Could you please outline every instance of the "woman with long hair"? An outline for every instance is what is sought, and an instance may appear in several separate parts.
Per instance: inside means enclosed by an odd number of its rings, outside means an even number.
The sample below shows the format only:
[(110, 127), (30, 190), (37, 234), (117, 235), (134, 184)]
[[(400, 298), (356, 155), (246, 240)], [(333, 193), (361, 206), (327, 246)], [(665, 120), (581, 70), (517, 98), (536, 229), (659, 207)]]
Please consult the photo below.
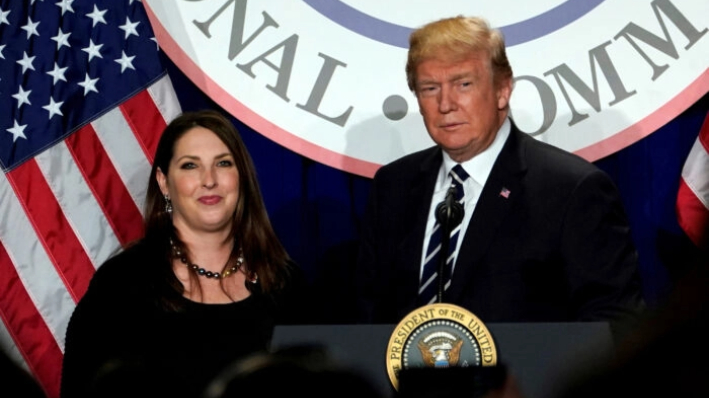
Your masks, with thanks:
[(301, 300), (302, 274), (290, 259), (271, 226), (260, 191), (253, 163), (234, 125), (217, 111), (201, 111), (182, 114), (167, 126), (159, 141), (147, 188), (144, 237), (108, 260), (97, 270), (86, 293), (73, 313), (67, 330), (61, 393), (63, 398), (116, 394), (174, 396), (199, 396), (206, 385), (224, 366), (243, 356), (267, 349), (275, 324), (295, 321), (294, 315)]

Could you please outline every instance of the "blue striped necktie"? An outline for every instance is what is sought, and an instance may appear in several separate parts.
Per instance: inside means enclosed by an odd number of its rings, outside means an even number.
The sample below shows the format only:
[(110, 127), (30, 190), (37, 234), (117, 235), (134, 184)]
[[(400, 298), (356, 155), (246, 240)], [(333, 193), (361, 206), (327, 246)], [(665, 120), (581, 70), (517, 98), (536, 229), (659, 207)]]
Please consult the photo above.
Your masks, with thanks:
[[(440, 254), (442, 243), (442, 229), (440, 223), (436, 221), (428, 244), (419, 290), (419, 305), (426, 305), (436, 302), (439, 284), (438, 281), (438, 271)], [(444, 290), (447, 290), (451, 282), (451, 272), (455, 259), (454, 254), (456, 247), (461, 224), (459, 224), (451, 231), (448, 254), (444, 270)], [(464, 196), (463, 183), (469, 176), (459, 163), (449, 173), (452, 179), (452, 183), (456, 188), (456, 195), (455, 200), (464, 205), (463, 200)]]

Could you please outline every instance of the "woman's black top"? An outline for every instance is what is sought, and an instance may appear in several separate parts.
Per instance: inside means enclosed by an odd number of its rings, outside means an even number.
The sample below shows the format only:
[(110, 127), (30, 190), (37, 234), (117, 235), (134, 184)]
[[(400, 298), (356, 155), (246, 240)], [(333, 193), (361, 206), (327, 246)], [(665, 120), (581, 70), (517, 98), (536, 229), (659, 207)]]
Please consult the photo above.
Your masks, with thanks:
[(227, 304), (204, 304), (193, 302), (172, 291), (177, 309), (165, 307), (158, 298), (170, 290), (154, 276), (155, 261), (163, 261), (144, 244), (138, 243), (110, 259), (97, 270), (90, 283), (88, 290), (78, 304), (70, 320), (66, 336), (61, 388), (61, 398), (129, 396), (200, 397), (209, 382), (228, 365), (250, 354), (267, 349), (275, 324), (288, 315), (284, 313), (286, 304), (293, 305), (295, 295), (267, 295), (255, 292), (244, 300)]

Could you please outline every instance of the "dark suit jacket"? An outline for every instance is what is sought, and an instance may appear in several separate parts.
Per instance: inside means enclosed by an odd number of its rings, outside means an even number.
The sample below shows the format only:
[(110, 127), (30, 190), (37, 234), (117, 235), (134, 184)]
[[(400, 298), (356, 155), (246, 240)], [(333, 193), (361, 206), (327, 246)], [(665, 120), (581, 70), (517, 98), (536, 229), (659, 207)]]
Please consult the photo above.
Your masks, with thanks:
[[(496, 161), (481, 194), (458, 254), (450, 288), (443, 301), (463, 306), (485, 322), (557, 322), (583, 320), (612, 320), (634, 312), (642, 306), (641, 289), (636, 261), (637, 257), (624, 211), (615, 186), (606, 173), (579, 157), (534, 139), (513, 126), (511, 133)], [(404, 157), (380, 169), (374, 178), (363, 225), (356, 277), (357, 296), (361, 322), (378, 323), (397, 323), (418, 305), (416, 301), (425, 229), (435, 183), (442, 160), (441, 148), (433, 147)], [(507, 199), (500, 194), (504, 187), (510, 192)]]

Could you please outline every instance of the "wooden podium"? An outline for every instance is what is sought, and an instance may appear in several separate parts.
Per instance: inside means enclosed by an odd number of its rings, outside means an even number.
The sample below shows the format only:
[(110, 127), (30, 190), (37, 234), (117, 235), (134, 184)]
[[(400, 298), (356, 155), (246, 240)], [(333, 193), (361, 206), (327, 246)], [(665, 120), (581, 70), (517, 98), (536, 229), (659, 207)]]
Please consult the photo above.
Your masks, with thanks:
[[(510, 323), (486, 324), (497, 345), (499, 363), (503, 364), (516, 380), (525, 398), (538, 398), (549, 396), (560, 383), (567, 381), (573, 371), (581, 369), (592, 361), (602, 363), (611, 359), (613, 345), (609, 325), (601, 322), (580, 322), (576, 323), (528, 323), (522, 324)], [(388, 376), (386, 366), (387, 345), (396, 325), (382, 325), (299, 325), (279, 326), (275, 328), (271, 348), (276, 349), (296, 345), (317, 345), (326, 349), (335, 360), (370, 379), (386, 398), (396, 395)]]

